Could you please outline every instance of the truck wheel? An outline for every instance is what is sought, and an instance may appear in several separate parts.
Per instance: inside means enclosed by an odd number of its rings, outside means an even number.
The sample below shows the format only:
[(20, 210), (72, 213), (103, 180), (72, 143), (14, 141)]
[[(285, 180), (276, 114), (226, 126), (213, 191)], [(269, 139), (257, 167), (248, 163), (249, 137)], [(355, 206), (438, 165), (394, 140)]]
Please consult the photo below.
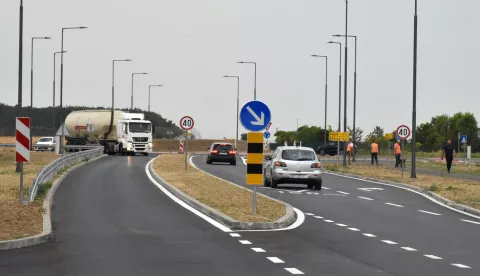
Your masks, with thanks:
[(119, 154), (121, 155), (125, 155), (125, 154), (122, 144), (120, 144), (119, 147)]

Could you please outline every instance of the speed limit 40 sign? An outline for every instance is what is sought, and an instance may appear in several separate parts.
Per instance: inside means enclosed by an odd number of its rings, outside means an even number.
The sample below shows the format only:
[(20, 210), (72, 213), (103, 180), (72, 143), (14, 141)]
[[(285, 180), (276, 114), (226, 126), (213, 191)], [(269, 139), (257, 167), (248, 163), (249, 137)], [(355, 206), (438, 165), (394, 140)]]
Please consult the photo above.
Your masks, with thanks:
[(194, 119), (189, 116), (185, 116), (181, 118), (180, 123), (181, 128), (185, 130), (191, 130), (194, 126)]
[(409, 127), (405, 125), (402, 125), (398, 127), (396, 132), (397, 136), (401, 139), (406, 139), (411, 136), (411, 131)]

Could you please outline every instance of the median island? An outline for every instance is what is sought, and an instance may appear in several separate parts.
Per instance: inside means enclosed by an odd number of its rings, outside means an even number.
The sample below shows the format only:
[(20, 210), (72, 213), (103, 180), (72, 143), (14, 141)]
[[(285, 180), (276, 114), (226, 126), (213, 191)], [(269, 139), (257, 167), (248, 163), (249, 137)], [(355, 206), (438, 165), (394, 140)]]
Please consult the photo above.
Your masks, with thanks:
[(286, 215), (286, 206), (279, 202), (266, 197), (257, 193), (257, 215), (252, 215), (252, 192), (209, 175), (195, 168), (189, 166), (187, 171), (185, 171), (184, 162), (184, 155), (173, 154), (171, 155), (162, 155), (154, 161), (153, 167), (157, 174), (167, 182), (187, 195), (212, 208), (213, 208), (239, 222), (274, 222)]

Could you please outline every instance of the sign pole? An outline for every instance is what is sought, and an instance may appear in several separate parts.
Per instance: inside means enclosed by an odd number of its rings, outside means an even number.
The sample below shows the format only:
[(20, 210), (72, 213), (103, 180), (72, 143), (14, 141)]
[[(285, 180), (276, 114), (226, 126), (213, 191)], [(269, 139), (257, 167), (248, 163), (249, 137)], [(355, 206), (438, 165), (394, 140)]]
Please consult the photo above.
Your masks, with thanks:
[(188, 165), (188, 159), (187, 161), (188, 157), (188, 130), (186, 130), (185, 148), (185, 171), (187, 171)]
[(23, 204), (23, 190), (24, 182), (23, 184), (24, 176), (24, 164), (22, 161), (20, 164), (20, 204)]
[(401, 152), (401, 162), (402, 174), (402, 178), (404, 178), (404, 165), (403, 161), (404, 147), (404, 139), (402, 139)]

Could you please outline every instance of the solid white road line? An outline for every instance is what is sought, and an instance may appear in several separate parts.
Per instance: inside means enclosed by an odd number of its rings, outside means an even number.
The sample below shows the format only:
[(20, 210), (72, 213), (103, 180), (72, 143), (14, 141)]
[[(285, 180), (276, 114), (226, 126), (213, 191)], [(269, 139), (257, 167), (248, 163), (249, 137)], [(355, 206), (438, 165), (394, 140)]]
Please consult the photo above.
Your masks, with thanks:
[(387, 205), (398, 207), (399, 207), (403, 208), (404, 206), (396, 204), (390, 203), (384, 203)]
[(441, 260), (443, 258), (433, 255), (423, 255), (428, 258), (437, 260)]
[(336, 223), (336, 225), (342, 227), (346, 227), (347, 225), (339, 223)]
[(440, 214), (431, 212), (423, 210), (417, 210), (420, 212), (433, 215), (440, 216), (442, 215)]
[(333, 223), (335, 221), (331, 220), (324, 220), (324, 222)]
[(301, 275), (305, 274), (301, 271), (295, 268), (285, 268), (285, 270), (286, 270), (292, 274), (297, 275)]
[(241, 157), (242, 160), (245, 165), (247, 166), (247, 159), (243, 157)]
[(358, 198), (367, 200), (371, 201), (375, 199), (367, 198), (369, 197), (358, 196)]
[(409, 247), (400, 247), (403, 249), (407, 251), (418, 251), (416, 249)]
[(268, 258), (271, 262), (276, 263), (285, 263), (284, 261), (276, 257), (267, 257), (267, 260)]
[(181, 200), (171, 193), (154, 179), (151, 174), (149, 170), (149, 168), (150, 164), (156, 159), (152, 159), (151, 161), (147, 163), (145, 169), (147, 176), (153, 184), (154, 184), (166, 195), (178, 204), (193, 213), (211, 224), (219, 229), (224, 232), (233, 232), (229, 228), (211, 218), (207, 216), (202, 213)]
[(469, 223), (476, 224), (480, 225), (480, 222), (473, 221), (461, 219), (461, 221), (468, 222)]
[(350, 230), (356, 232), (357, 231), (361, 231), (359, 229), (355, 228), (347, 228)]
[(461, 264), (457, 264), (453, 263), (451, 265), (461, 268), (471, 268), (471, 267)]
[(318, 219), (323, 219), (323, 217), (319, 216), (313, 216)]
[(322, 189), (324, 189), (329, 190), (330, 188), (323, 186)]
[(233, 237), (241, 237), (241, 235), (237, 233), (231, 233), (230, 236)]
[(260, 248), (251, 248), (252, 250), (258, 253), (261, 253), (266, 252), (264, 249)]
[(304, 190), (296, 191), (297, 193), (301, 193), (309, 190), (307, 189)]
[(337, 193), (346, 194), (344, 195), (349, 195), (349, 193), (341, 191), (337, 191)]
[(248, 245), (252, 244), (250, 241), (246, 240), (239, 240), (240, 243), (244, 245)]
[(398, 243), (388, 240), (382, 240), (382, 242), (389, 244), (396, 244)]
[(305, 215), (312, 216), (315, 214), (309, 213), (305, 213)]
[(375, 235), (367, 233), (364, 233), (362, 234), (368, 237), (377, 237)]

